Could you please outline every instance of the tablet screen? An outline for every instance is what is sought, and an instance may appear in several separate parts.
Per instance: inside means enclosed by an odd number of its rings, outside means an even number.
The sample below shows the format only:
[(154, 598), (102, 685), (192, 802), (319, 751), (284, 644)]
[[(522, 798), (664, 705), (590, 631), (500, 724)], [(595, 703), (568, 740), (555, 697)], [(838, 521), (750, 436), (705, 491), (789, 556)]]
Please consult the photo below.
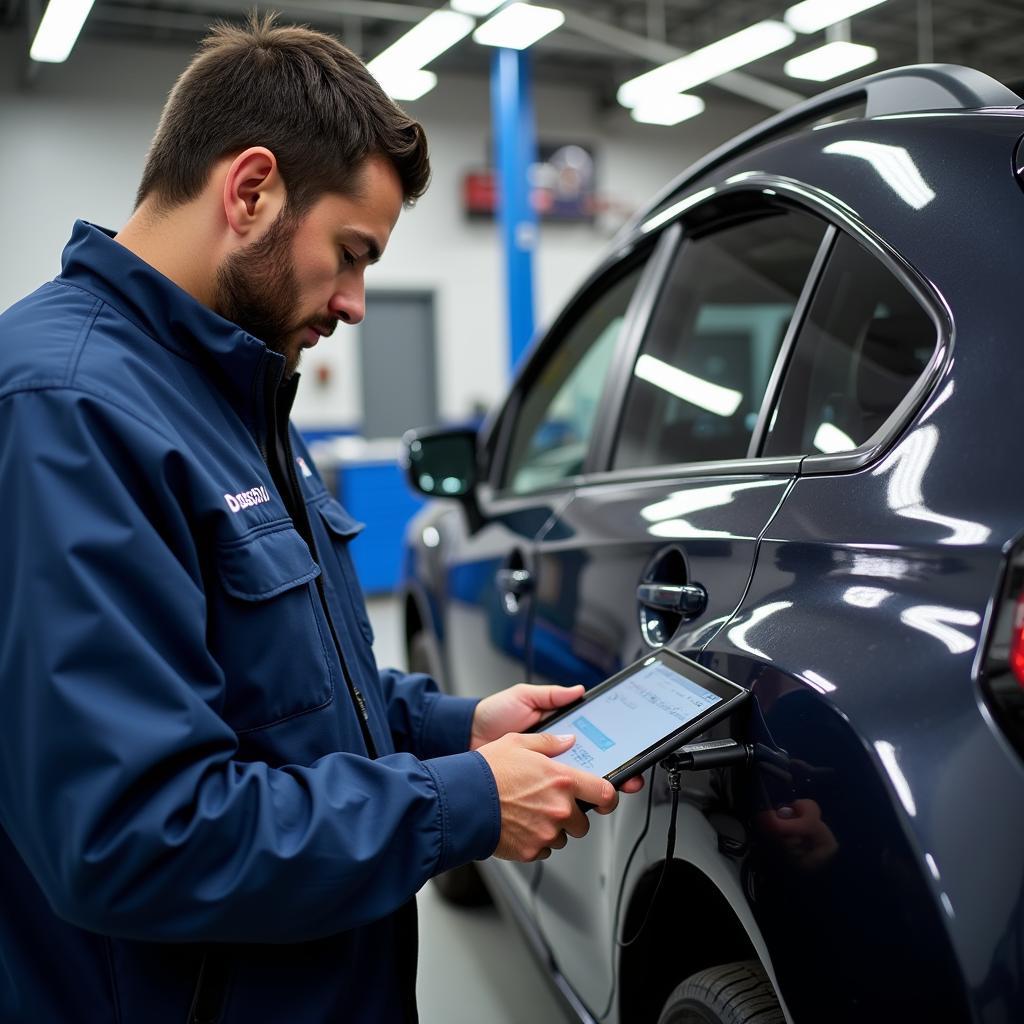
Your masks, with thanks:
[(638, 671), (540, 731), (576, 735), (575, 746), (553, 759), (602, 776), (608, 775), (724, 699), (653, 658)]

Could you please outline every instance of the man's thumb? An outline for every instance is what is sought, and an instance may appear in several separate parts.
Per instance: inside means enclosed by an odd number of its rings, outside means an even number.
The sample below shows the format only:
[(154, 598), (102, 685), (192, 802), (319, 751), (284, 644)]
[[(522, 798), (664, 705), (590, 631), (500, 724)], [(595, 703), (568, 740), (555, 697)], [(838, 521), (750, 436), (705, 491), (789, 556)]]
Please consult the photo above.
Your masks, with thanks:
[(572, 746), (576, 739), (575, 734), (555, 734), (543, 732), (539, 733), (526, 734), (522, 735), (523, 745), (527, 748), (549, 756), (554, 756), (564, 752)]

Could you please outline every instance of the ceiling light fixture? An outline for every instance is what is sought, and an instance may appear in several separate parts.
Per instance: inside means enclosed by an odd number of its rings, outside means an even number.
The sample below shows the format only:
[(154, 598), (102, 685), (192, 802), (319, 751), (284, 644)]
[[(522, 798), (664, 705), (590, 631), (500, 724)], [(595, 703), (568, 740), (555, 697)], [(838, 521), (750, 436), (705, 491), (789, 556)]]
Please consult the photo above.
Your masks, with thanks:
[(789, 77), (818, 82), (824, 82), (863, 67), (878, 60), (877, 50), (873, 47), (845, 41), (833, 41), (813, 50), (793, 58), (785, 63), (784, 70)]
[(94, 0), (51, 0), (44, 13), (38, 28), (30, 50), (31, 59), (38, 62), (59, 63), (66, 61), (76, 42), (85, 21), (92, 8)]
[(477, 29), (473, 35), (475, 41), (483, 45), (519, 50), (527, 48), (562, 25), (565, 19), (564, 13), (557, 9), (521, 2), (515, 2), (504, 8)]
[(400, 75), (422, 68), (457, 43), (471, 32), (475, 24), (474, 19), (465, 14), (446, 10), (438, 10), (431, 13), (373, 59), (367, 65), (372, 74), (380, 80), (396, 73)]
[(395, 69), (376, 76), (379, 84), (391, 99), (402, 101), (413, 101), (420, 98), (435, 87), (437, 83), (437, 75), (430, 71), (421, 69), (405, 70)]
[(651, 94), (679, 93), (711, 80), (786, 47), (797, 38), (792, 29), (782, 23), (768, 20), (758, 23), (625, 82), (618, 90), (617, 97), (620, 104), (627, 107), (636, 107)]
[(671, 126), (699, 115), (705, 110), (705, 103), (700, 97), (690, 94), (663, 94), (648, 97), (631, 110), (631, 117), (636, 121), (641, 123)]
[(885, 0), (805, 0), (785, 10), (784, 22), (799, 33), (810, 34), (837, 23), (844, 21), (853, 16), (878, 5)]

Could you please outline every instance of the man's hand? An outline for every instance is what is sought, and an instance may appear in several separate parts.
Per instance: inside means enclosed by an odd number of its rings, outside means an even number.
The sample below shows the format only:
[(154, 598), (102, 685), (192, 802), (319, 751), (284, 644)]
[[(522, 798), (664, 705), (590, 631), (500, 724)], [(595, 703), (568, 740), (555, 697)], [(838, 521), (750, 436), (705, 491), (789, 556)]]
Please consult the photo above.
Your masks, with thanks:
[(501, 806), (501, 833), (494, 857), (525, 862), (547, 859), (552, 851), (565, 846), (569, 837), (582, 838), (590, 828), (587, 817), (577, 804), (577, 799), (592, 804), (599, 813), (606, 814), (615, 808), (619, 797), (611, 782), (551, 759), (572, 747), (575, 737), (541, 733), (526, 735), (511, 733), (478, 748), (494, 774)]
[(582, 697), (585, 691), (584, 686), (534, 685), (522, 683), (491, 695), (480, 701), (476, 708), (472, 724), (470, 749), (474, 750), (509, 733), (522, 733), (537, 723), (549, 712), (567, 706)]

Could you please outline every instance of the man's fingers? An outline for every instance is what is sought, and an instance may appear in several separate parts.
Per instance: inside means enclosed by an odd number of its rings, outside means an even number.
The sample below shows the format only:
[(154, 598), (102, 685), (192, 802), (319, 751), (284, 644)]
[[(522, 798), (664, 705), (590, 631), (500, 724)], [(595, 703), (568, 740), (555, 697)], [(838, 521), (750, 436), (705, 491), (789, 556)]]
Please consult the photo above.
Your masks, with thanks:
[(614, 808), (617, 801), (617, 793), (611, 783), (605, 779), (587, 772), (576, 770), (574, 776), (575, 794), (578, 799), (588, 804), (592, 804), (599, 813), (607, 813)]
[(515, 740), (523, 747), (550, 756), (554, 756), (563, 753), (571, 747), (577, 738), (572, 734), (532, 733), (515, 736)]
[(626, 780), (619, 788), (620, 793), (630, 794), (638, 792), (644, 788), (645, 782), (644, 777), (641, 775)]
[(571, 686), (550, 685), (546, 686), (535, 686), (531, 688), (534, 692), (534, 704), (539, 709), (551, 709), (563, 707), (574, 702), (584, 695), (585, 689), (582, 684)]
[(588, 832), (590, 828), (590, 823), (585, 813), (577, 807), (568, 821), (564, 824), (564, 832), (569, 836), (576, 839), (583, 838)]

